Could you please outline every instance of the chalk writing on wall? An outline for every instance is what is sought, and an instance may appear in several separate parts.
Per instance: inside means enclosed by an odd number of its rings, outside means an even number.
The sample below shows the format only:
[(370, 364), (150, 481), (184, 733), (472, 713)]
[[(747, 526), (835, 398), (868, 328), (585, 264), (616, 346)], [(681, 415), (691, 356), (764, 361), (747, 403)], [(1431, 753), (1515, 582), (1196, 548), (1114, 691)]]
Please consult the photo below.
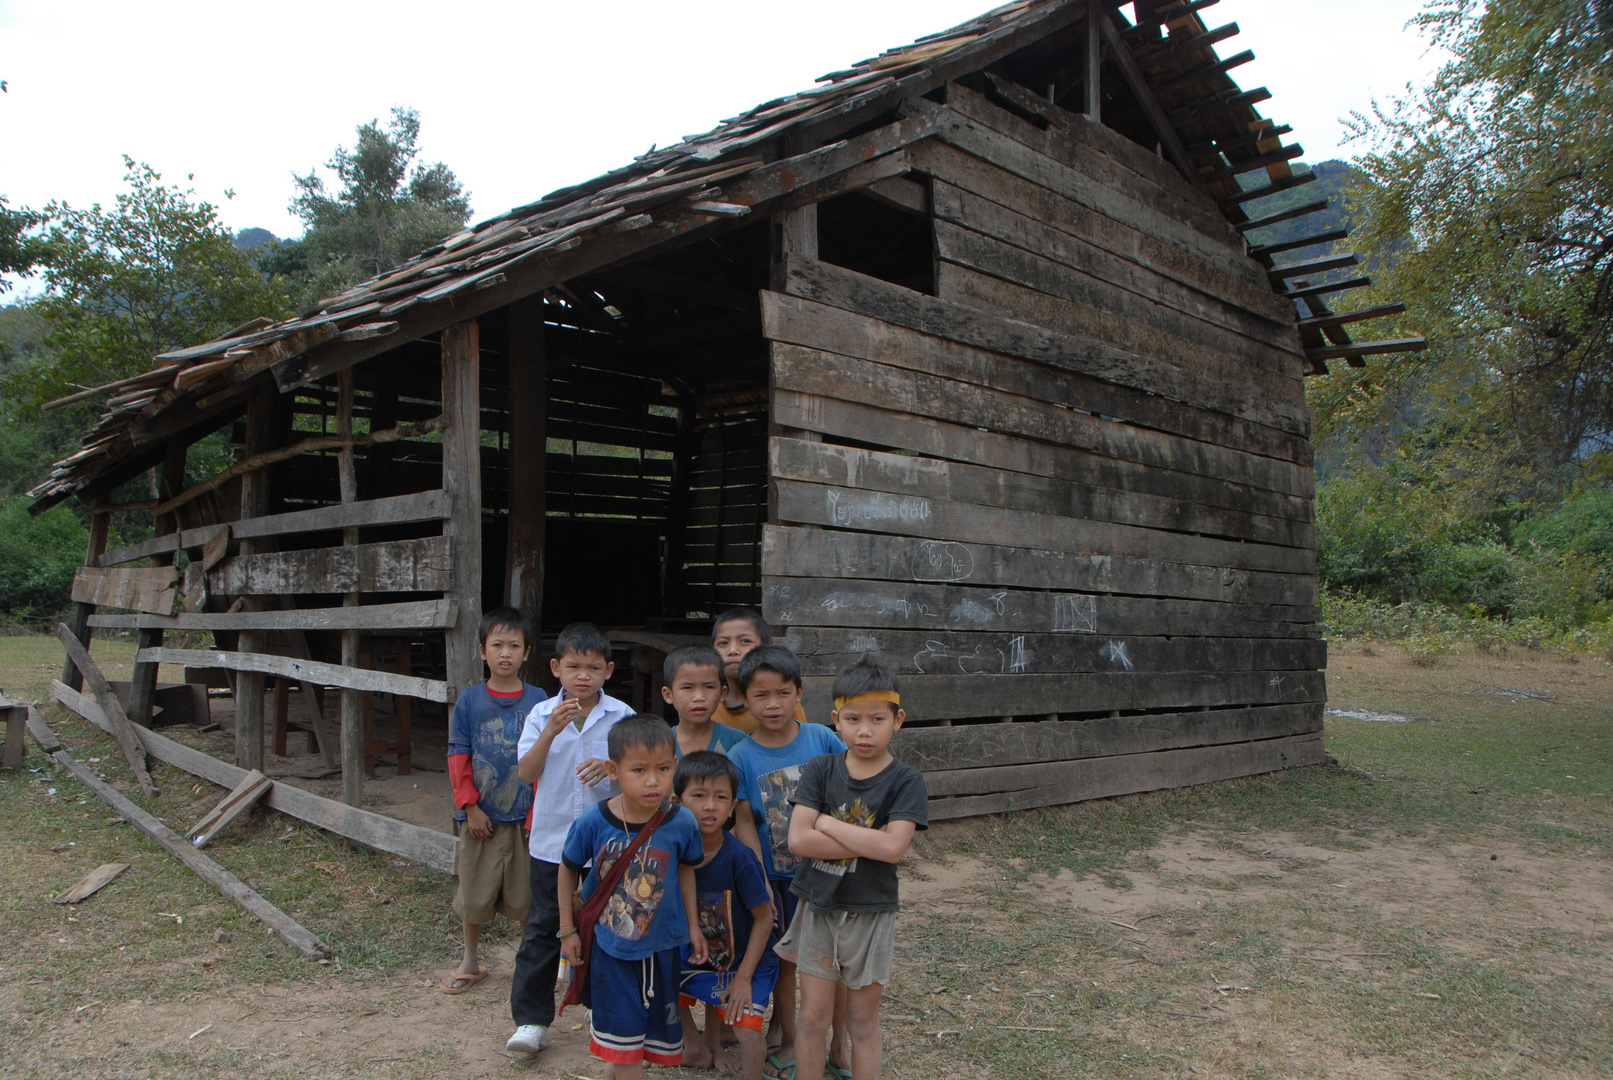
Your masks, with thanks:
[(1028, 657), (1024, 636), (1016, 636), (1010, 643), (1007, 670), (1011, 673), (1022, 673), (1028, 669)]
[(940, 541), (925, 541), (918, 545), (912, 557), (912, 579), (921, 582), (953, 582), (967, 580), (974, 571), (974, 557), (964, 544)]
[(847, 644), (850, 651), (864, 653), (878, 653), (880, 647), (877, 638), (872, 635), (854, 633), (848, 636)]
[(964, 675), (1001, 674), (1007, 669), (1003, 651), (984, 644), (976, 644), (972, 650), (966, 652), (959, 646), (948, 646), (942, 642), (932, 640), (926, 642), (926, 648), (914, 656), (913, 661), (919, 672), (926, 674), (949, 673), (955, 670)]
[(1090, 595), (1074, 594), (1064, 594), (1053, 597), (1052, 633), (1097, 633), (1096, 598)]
[(1110, 640), (1103, 651), (1109, 661), (1120, 665), (1127, 671), (1133, 670), (1134, 665), (1129, 655), (1126, 643)]
[(829, 489), (826, 493), (830, 523), (837, 526), (876, 526), (928, 520), (931, 515), (930, 503), (927, 499), (876, 492), (860, 492)]

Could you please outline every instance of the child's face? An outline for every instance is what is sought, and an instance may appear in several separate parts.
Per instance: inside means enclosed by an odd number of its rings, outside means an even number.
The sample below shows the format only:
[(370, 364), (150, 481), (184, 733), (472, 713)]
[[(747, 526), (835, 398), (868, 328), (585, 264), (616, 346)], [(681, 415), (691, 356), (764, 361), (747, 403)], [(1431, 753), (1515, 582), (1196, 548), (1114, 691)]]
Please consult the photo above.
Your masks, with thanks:
[(792, 718), (800, 699), (801, 688), (794, 682), (775, 672), (763, 669), (754, 672), (744, 694), (747, 706), (760, 727), (773, 732), (782, 731)]
[(584, 699), (599, 691), (614, 671), (614, 664), (606, 660), (602, 653), (596, 652), (585, 653), (573, 650), (566, 653), (563, 657), (551, 659), (551, 670), (565, 691), (575, 698)]
[(901, 726), (906, 713), (889, 702), (877, 701), (846, 702), (834, 715), (836, 728), (851, 754), (858, 759), (868, 761), (878, 760), (885, 754), (894, 734)]
[(713, 646), (723, 659), (728, 680), (732, 684), (736, 684), (739, 664), (743, 657), (763, 642), (755, 626), (747, 619), (734, 619), (717, 625), (714, 630)]
[(680, 803), (694, 814), (701, 834), (708, 837), (720, 834), (733, 811), (734, 795), (730, 781), (726, 775), (708, 779), (696, 779), (688, 782), (679, 798)]
[(631, 809), (651, 812), (672, 792), (672, 779), (676, 766), (675, 749), (670, 743), (659, 747), (630, 746), (626, 748), (620, 761), (612, 760), (608, 767), (609, 775), (619, 784), (625, 800)]
[(506, 679), (515, 677), (521, 666), (530, 655), (531, 650), (522, 631), (494, 626), (479, 647), (479, 652), (494, 678)]
[(671, 684), (662, 687), (663, 698), (674, 706), (681, 721), (702, 724), (709, 721), (722, 695), (722, 686), (719, 669), (713, 665), (691, 664), (679, 666)]

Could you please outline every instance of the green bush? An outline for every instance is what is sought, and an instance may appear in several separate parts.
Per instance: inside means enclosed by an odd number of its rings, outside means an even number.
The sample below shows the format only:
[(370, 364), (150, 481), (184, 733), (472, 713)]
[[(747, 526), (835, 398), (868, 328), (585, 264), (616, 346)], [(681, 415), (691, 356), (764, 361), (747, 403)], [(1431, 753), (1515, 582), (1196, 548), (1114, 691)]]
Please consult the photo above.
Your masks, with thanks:
[(68, 507), (58, 506), (37, 517), (31, 516), (27, 510), (30, 500), (21, 496), (11, 496), (0, 502), (0, 610), (17, 614), (37, 610), (55, 612), (67, 607), (74, 571), (82, 563), (87, 542), (86, 528)]

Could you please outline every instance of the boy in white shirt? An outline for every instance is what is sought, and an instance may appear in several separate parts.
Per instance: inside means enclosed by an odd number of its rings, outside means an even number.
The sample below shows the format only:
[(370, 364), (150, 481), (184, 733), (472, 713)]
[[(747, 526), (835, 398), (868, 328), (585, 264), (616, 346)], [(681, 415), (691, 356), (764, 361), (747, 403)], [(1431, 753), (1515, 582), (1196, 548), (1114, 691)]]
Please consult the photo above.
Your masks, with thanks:
[(536, 784), (529, 841), (531, 898), (522, 944), (517, 952), (511, 986), (511, 1015), (518, 1028), (505, 1045), (508, 1052), (533, 1056), (546, 1045), (546, 1033), (555, 1016), (554, 993), (561, 951), (557, 885), (563, 847), (572, 823), (593, 805), (618, 794), (618, 786), (608, 778), (608, 737), (610, 729), (632, 711), (628, 705), (603, 693), (601, 688), (614, 671), (609, 638), (593, 624), (575, 623), (566, 627), (558, 638), (550, 669), (561, 685), (561, 693), (538, 704), (528, 715), (517, 748), (520, 781)]

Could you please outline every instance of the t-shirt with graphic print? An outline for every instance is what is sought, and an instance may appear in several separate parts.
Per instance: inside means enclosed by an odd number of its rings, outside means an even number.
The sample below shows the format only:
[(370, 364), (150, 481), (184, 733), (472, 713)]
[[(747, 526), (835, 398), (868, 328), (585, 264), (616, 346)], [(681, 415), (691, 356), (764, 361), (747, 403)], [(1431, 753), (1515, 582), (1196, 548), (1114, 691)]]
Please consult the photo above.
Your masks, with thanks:
[[(761, 868), (751, 850), (730, 833), (724, 833), (722, 845), (709, 862), (695, 868), (699, 923), (707, 945), (709, 962), (696, 968), (685, 961), (683, 969), (728, 971), (738, 966), (749, 945), (754, 926), (752, 908), (771, 901), (772, 894)], [(770, 954), (764, 953), (764, 967)]]
[[(694, 814), (681, 806), (663, 822), (635, 854), (601, 914), (595, 930), (595, 944), (617, 960), (638, 960), (689, 942), (688, 925), (677, 877), (679, 865), (697, 865), (705, 856)], [(594, 867), (582, 884), (582, 899), (586, 901), (643, 825), (625, 823), (603, 802), (586, 810), (569, 829), (563, 849), (562, 863), (580, 875), (589, 863)]]
[[(846, 768), (844, 752), (815, 758), (803, 768), (791, 802), (866, 828), (881, 829), (894, 820), (914, 821), (918, 829), (927, 829), (927, 789), (920, 771), (896, 759), (874, 776), (861, 780), (853, 779)], [(816, 911), (879, 912), (899, 910), (897, 864), (866, 858), (836, 860), (809, 859), (796, 875), (791, 889)]]
[(776, 748), (765, 747), (749, 738), (730, 749), (728, 756), (741, 772), (740, 798), (748, 801), (755, 820), (770, 880), (788, 880), (795, 876), (801, 860), (789, 852), (788, 837), (791, 800), (802, 766), (815, 757), (827, 753), (844, 752), (846, 747), (834, 731), (821, 724), (798, 724), (794, 739), (787, 745)]
[(528, 711), (548, 696), (540, 688), (524, 684), (520, 694), (493, 694), (484, 683), (464, 689), (456, 702), (452, 715), (447, 754), (456, 805), (462, 809), (474, 802), (494, 824), (526, 823), (534, 787), (519, 780), (517, 746)]

